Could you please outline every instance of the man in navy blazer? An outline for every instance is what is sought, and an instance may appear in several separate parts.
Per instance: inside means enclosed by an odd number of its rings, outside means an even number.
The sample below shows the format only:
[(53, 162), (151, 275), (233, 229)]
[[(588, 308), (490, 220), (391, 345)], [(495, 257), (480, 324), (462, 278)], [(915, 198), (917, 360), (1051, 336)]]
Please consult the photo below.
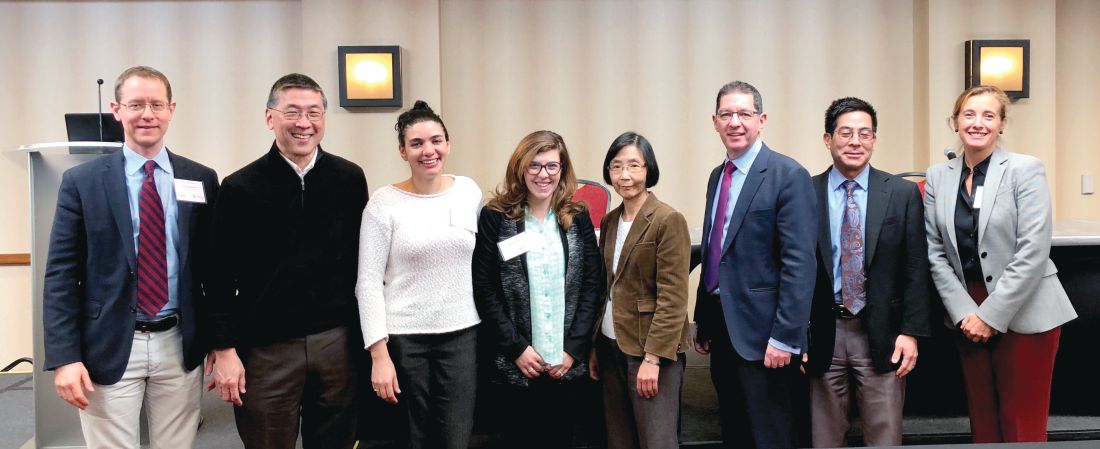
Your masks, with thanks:
[(712, 121), (726, 149), (725, 162), (712, 171), (708, 183), (702, 245), (703, 268), (694, 315), (697, 323), (696, 351), (711, 355), (711, 376), (718, 395), (723, 439), (727, 447), (792, 448), (797, 445), (795, 406), (799, 356), (806, 345), (806, 330), (810, 312), (816, 270), (815, 251), (817, 228), (816, 203), (809, 173), (795, 161), (768, 148), (759, 137), (767, 118), (759, 91), (747, 82), (735, 81), (720, 88)]
[(117, 78), (111, 109), (124, 126), (125, 140), (122, 152), (106, 155), (64, 172), (50, 241), (43, 295), (45, 369), (55, 371), (55, 387), (60, 397), (79, 409), (82, 428), (88, 448), (138, 448), (139, 410), (146, 401), (152, 447), (192, 447), (198, 424), (202, 374), (197, 369), (205, 352), (196, 339), (196, 299), (202, 296), (205, 230), (219, 183), (215, 171), (166, 150), (163, 139), (175, 108), (168, 79), (156, 69), (140, 66), (128, 69)]

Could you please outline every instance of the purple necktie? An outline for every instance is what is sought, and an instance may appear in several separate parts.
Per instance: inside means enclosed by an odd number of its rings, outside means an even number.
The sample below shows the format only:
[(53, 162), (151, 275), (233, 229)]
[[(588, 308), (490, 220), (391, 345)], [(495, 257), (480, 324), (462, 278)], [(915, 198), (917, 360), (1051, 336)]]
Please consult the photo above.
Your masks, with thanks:
[(147, 161), (143, 166), (144, 177), (139, 196), (139, 223), (137, 292), (138, 306), (148, 317), (155, 317), (169, 300), (166, 249), (165, 215), (162, 203), (153, 177), (156, 166), (155, 161)]
[(719, 272), (718, 268), (721, 257), (723, 245), (723, 233), (726, 227), (725, 218), (731, 183), (732, 174), (736, 168), (732, 161), (727, 161), (724, 167), (724, 174), (720, 188), (715, 213), (713, 218), (708, 242), (707, 257), (704, 268), (704, 285), (708, 293), (718, 288), (719, 280)]
[(865, 304), (865, 274), (863, 265), (864, 259), (864, 249), (862, 231), (860, 223), (860, 209), (853, 196), (853, 191), (856, 184), (854, 180), (847, 180), (843, 183), (846, 190), (846, 200), (841, 227), (841, 254), (840, 258), (841, 280), (841, 294), (844, 307), (852, 314), (858, 314)]

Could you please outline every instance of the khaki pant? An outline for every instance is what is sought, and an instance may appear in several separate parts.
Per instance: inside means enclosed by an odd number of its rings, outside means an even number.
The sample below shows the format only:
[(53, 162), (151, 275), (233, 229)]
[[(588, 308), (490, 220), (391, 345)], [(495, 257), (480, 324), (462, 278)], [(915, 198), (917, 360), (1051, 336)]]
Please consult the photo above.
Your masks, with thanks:
[(89, 406), (79, 413), (84, 437), (89, 449), (139, 448), (139, 419), (141, 407), (145, 405), (149, 424), (150, 448), (180, 449), (193, 447), (199, 421), (202, 373), (201, 369), (183, 370), (182, 337), (178, 326), (167, 331), (146, 333), (135, 332), (129, 362), (122, 378), (113, 385), (95, 385), (95, 390), (87, 392)]

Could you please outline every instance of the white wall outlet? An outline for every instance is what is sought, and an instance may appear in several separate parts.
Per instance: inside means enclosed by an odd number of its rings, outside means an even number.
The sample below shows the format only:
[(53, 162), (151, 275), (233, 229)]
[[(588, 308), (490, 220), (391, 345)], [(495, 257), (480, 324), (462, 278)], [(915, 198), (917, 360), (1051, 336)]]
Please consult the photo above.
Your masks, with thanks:
[(1090, 175), (1082, 175), (1081, 182), (1081, 193), (1084, 195), (1090, 195), (1094, 193), (1094, 176)]

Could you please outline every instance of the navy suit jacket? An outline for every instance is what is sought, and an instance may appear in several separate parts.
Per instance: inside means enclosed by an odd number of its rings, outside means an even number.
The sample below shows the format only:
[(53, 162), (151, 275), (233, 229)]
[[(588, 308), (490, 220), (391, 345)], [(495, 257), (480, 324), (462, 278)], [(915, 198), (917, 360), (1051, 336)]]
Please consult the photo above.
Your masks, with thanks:
[[(792, 347), (805, 348), (816, 271), (815, 250), (818, 223), (815, 197), (809, 174), (799, 163), (763, 145), (748, 173), (734, 208), (724, 242), (719, 268), (720, 304), (708, 299), (701, 277), (695, 314), (700, 342), (727, 335), (738, 354), (746, 360), (762, 360), (770, 338)], [(706, 236), (710, 236), (711, 220), (710, 214), (722, 168), (721, 164), (712, 171), (708, 182), (702, 244), (702, 261), (708, 260)], [(723, 314), (726, 328), (721, 330), (717, 314)], [(715, 269), (704, 262), (703, 270)]]
[[(131, 351), (137, 308), (135, 290), (136, 256), (125, 174), (123, 154), (119, 152), (101, 157), (68, 170), (63, 174), (50, 241), (43, 293), (43, 320), (46, 370), (77, 362), (84, 362), (93, 383), (108, 385), (116, 383), (124, 373)], [(190, 160), (168, 152), (175, 178), (202, 181), (207, 204), (178, 202), (179, 250), (179, 313), (186, 369), (192, 369), (200, 364), (205, 351), (196, 339), (196, 302), (203, 294), (202, 285), (207, 231), (210, 213), (218, 188), (218, 178), (213, 170)]]

